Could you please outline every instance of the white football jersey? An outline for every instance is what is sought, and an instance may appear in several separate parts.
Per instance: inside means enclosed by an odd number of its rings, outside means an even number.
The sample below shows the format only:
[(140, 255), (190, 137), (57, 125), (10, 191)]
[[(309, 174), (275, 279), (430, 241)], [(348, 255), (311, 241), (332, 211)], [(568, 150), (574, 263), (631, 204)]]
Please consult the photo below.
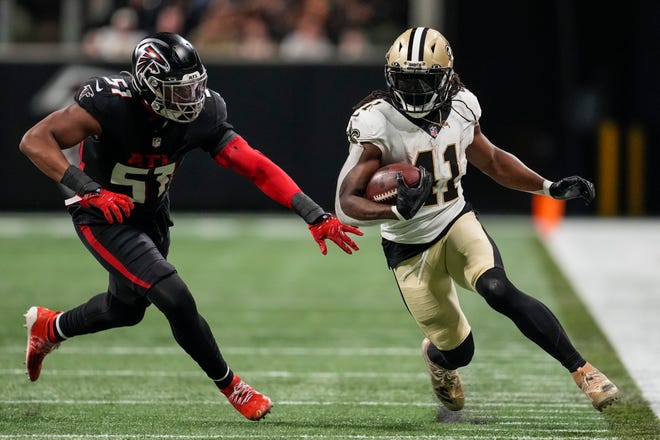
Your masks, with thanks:
[[(431, 242), (466, 205), (460, 180), (467, 170), (466, 148), (473, 142), (474, 128), (482, 113), (476, 96), (467, 90), (462, 90), (453, 98), (451, 112), (442, 125), (435, 125), (426, 130), (413, 123), (384, 99), (373, 100), (354, 112), (347, 126), (347, 133), (349, 140), (349, 154), (342, 168), (338, 179), (335, 206), (336, 214), (342, 222), (355, 225), (381, 224), (381, 235), (389, 241), (408, 244)], [(350, 218), (342, 211), (339, 201), (339, 189), (345, 176), (356, 164), (363, 150), (360, 142), (368, 142), (377, 146), (382, 152), (381, 166), (400, 161), (422, 166), (433, 175), (434, 183), (432, 196), (411, 220), (361, 221)]]

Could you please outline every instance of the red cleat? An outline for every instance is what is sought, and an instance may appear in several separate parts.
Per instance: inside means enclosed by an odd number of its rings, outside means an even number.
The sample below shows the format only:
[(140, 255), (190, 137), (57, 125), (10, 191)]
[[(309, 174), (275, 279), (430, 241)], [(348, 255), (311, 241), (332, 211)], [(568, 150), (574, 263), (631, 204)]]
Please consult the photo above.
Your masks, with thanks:
[(245, 417), (250, 420), (257, 421), (266, 416), (272, 408), (272, 402), (268, 397), (258, 392), (241, 380), (238, 375), (234, 375), (234, 378), (229, 386), (220, 391), (227, 397), (229, 401), (234, 407), (238, 411)]
[(26, 363), (27, 373), (31, 381), (36, 381), (39, 377), (41, 370), (44, 357), (53, 350), (59, 347), (60, 343), (52, 340), (48, 336), (52, 331), (52, 326), (56, 317), (62, 313), (53, 311), (46, 308), (33, 306), (28, 310), (24, 316), (26, 320), (27, 336)]

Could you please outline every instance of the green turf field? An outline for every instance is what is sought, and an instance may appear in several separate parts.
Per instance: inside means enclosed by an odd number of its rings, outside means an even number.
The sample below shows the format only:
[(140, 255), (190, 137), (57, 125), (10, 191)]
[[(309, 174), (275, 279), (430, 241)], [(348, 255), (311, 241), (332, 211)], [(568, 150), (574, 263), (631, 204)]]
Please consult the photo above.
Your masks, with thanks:
[(622, 388), (622, 403), (599, 414), (559, 364), (518, 333), (513, 323), (489, 309), (474, 293), (461, 292), (460, 298), (474, 331), (476, 351), (472, 364), (461, 370), (466, 390), (466, 406), (460, 414), (438, 411), (419, 349), (422, 337), (403, 305), (380, 251), (379, 231), (370, 227), (359, 241), (362, 251), (349, 257), (333, 245), (323, 257), (300, 219), (289, 217), (205, 217), (201, 215), (177, 215), (170, 258), (196, 296), (200, 310), (211, 326), (230, 365), (244, 380), (274, 399), (273, 412), (258, 424), (243, 419), (172, 339), (166, 320), (152, 307), (138, 326), (75, 338), (47, 357), (40, 381), (31, 384), (23, 372), (25, 336), (22, 315), (31, 304), (67, 310), (106, 288), (106, 274), (79, 243), (64, 214), (46, 218), (0, 216), (0, 439), (321, 439), (491, 439), (504, 438), (565, 439), (660, 438), (660, 425), (604, 337), (546, 253), (526, 219), (485, 218), (486, 227), (498, 243), (511, 279), (523, 290), (543, 300), (560, 318), (579, 350)]

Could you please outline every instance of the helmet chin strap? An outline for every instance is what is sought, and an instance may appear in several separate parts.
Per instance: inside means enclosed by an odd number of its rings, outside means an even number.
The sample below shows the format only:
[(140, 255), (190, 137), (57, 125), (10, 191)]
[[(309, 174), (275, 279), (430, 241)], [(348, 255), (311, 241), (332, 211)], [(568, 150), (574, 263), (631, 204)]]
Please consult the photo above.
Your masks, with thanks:
[(397, 106), (400, 110), (404, 112), (410, 117), (416, 119), (421, 119), (436, 110), (438, 107), (431, 108), (427, 111), (422, 110), (420, 111), (411, 111), (407, 109), (410, 107), (415, 107), (404, 100), (402, 96), (391, 88), (390, 89), (390, 95), (393, 100), (397, 102)]
[(421, 119), (431, 113), (433, 111), (423, 112), (412, 112), (406, 111), (406, 114), (415, 119)]
[(148, 115), (151, 120), (155, 120), (161, 118), (162, 116), (157, 113), (152, 107), (147, 100), (143, 98), (139, 101), (141, 105), (148, 113)]
[(154, 101), (151, 105), (152, 111), (156, 113), (159, 117), (176, 122), (181, 123), (189, 123), (194, 121), (198, 117), (202, 110), (197, 111), (182, 109), (173, 109), (165, 108), (160, 102)]
[(432, 109), (428, 111), (419, 111), (413, 112), (406, 109), (411, 106), (401, 99), (400, 106), (401, 104), (401, 110), (405, 112), (409, 117), (416, 119), (422, 119), (429, 114), (433, 112), (433, 109)]

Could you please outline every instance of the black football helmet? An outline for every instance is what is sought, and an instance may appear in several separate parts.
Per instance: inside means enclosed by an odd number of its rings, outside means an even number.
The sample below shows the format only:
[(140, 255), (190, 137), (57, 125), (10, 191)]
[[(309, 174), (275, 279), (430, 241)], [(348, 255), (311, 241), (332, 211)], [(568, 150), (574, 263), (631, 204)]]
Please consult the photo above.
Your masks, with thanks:
[(419, 118), (441, 107), (450, 97), (451, 80), (453, 73), (454, 58), (448, 42), (441, 33), (431, 28), (419, 27), (406, 30), (396, 39), (386, 55), (385, 77), (394, 105), (400, 110), (415, 118)]
[(145, 38), (138, 43), (134, 50), (132, 57), (132, 73), (134, 85), (140, 92), (145, 100), (157, 114), (170, 120), (186, 123), (191, 122), (198, 117), (204, 106), (207, 78), (206, 70), (196, 50), (191, 43), (176, 33), (160, 32)]

